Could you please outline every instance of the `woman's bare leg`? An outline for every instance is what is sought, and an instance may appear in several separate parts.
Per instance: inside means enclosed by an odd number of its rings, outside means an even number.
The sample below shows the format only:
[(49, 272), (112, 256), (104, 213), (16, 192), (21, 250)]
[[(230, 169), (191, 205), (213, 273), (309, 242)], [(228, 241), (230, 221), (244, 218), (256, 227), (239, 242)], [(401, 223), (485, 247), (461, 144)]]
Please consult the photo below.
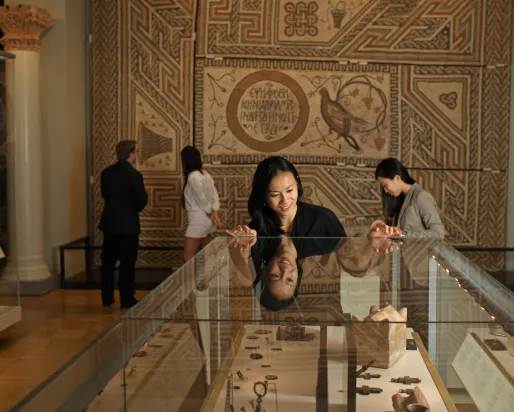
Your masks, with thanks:
[(196, 255), (196, 254), (200, 249), (205, 238), (192, 238), (186, 237), (185, 239), (184, 252), (184, 262), (186, 262)]
[(209, 235), (203, 238), (202, 237), (201, 243), (201, 247), (202, 249), (210, 243), (212, 239), (212, 237), (213, 236)]

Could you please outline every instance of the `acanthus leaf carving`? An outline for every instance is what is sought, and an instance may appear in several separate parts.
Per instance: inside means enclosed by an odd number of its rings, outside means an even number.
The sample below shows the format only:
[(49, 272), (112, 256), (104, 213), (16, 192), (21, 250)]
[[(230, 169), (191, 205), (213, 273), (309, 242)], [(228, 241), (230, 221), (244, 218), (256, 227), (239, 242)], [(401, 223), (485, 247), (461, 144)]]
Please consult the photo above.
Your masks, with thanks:
[(51, 27), (53, 23), (53, 19), (47, 10), (40, 8), (35, 5), (20, 5), (16, 6), (6, 6), (0, 7), (0, 27), (4, 34), (0, 41), (3, 46), (5, 51), (21, 50), (34, 51), (39, 51), (41, 46), (40, 38), (43, 31)]

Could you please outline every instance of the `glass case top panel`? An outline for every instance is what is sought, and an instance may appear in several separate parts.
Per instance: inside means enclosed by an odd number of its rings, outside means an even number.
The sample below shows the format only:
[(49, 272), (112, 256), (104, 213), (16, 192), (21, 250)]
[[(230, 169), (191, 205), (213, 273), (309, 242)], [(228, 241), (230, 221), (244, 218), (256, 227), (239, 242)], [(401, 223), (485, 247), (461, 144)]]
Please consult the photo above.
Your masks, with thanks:
[(395, 323), (407, 322), (411, 325), (429, 323), (513, 323), (514, 309), (514, 294), (457, 251), (439, 239), (297, 238), (244, 238), (218, 237), (124, 315), (124, 319), (161, 319), (210, 321), (295, 323), (340, 325), (350, 322), (375, 322), (379, 320)]

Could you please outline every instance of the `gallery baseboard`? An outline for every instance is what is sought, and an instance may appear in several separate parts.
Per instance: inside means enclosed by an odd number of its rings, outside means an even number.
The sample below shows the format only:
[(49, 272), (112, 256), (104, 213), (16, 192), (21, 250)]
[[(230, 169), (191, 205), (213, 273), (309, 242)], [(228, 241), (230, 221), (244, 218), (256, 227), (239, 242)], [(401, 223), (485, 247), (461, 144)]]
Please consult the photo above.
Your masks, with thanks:
[(40, 296), (60, 287), (60, 277), (59, 273), (53, 273), (51, 276), (43, 280), (33, 281), (20, 281), (20, 295), (33, 296)]
[(7, 294), (15, 296), (19, 286), (19, 294), (22, 296), (40, 296), (60, 287), (60, 277), (58, 273), (54, 273), (48, 278), (40, 280), (20, 280), (19, 285), (14, 281), (2, 281), (0, 276), (0, 288), (3, 294)]

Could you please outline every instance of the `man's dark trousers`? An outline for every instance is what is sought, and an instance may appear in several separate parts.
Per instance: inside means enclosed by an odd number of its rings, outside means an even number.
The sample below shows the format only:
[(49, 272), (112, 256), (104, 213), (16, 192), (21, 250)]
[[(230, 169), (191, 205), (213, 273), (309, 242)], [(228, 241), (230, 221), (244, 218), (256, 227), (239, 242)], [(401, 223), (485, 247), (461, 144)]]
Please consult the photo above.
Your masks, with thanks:
[(114, 276), (115, 266), (118, 260), (120, 261), (118, 272), (118, 280), (120, 296), (120, 302), (122, 306), (128, 306), (134, 298), (134, 286), (135, 266), (137, 258), (139, 239), (139, 235), (113, 235), (108, 233), (104, 233), (104, 240), (102, 250), (101, 285), (102, 295), (102, 300), (104, 304), (109, 304), (114, 302)]

